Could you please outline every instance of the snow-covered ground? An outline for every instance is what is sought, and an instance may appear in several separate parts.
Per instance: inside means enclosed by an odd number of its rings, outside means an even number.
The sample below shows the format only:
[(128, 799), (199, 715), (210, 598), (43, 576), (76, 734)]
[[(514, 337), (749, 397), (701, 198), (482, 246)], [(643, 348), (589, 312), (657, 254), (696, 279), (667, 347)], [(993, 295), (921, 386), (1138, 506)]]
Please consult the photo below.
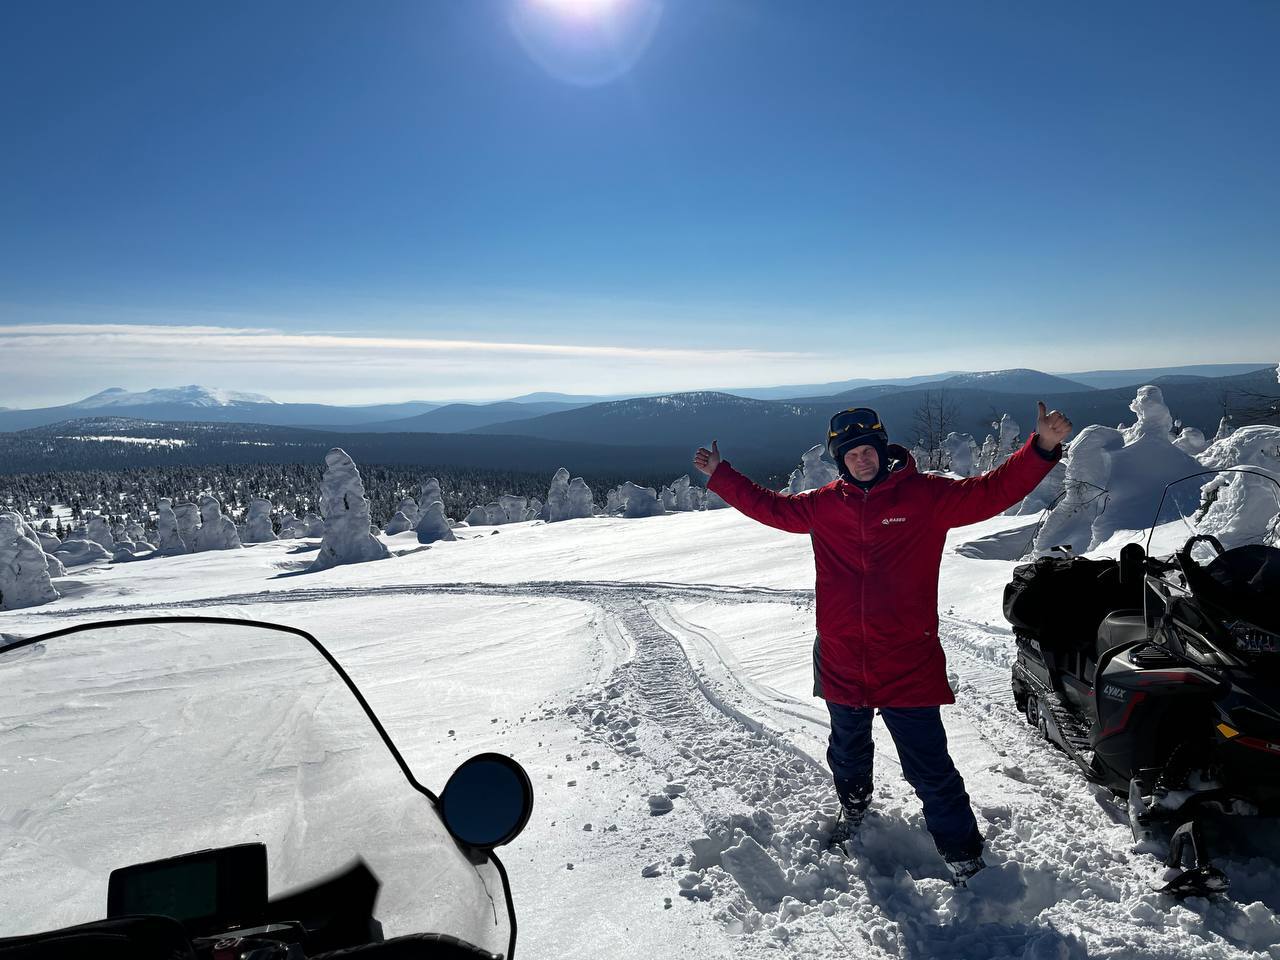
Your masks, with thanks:
[[(824, 761), (827, 713), (810, 694), (813, 562), (808, 538), (779, 533), (723, 510), (635, 519), (588, 519), (459, 530), (460, 540), (420, 547), (413, 532), (383, 538), (393, 558), (308, 573), (318, 541), (282, 540), (226, 551), (76, 568), (55, 583), (64, 597), (52, 604), (0, 614), (0, 633), (26, 635), (124, 615), (176, 613), (263, 619), (306, 629), (328, 644), (362, 687), (421, 781), (437, 791), (460, 760), (493, 749), (519, 758), (535, 781), (536, 808), (526, 831), (503, 853), (516, 895), (521, 957), (1036, 957), (1280, 957), (1280, 848), (1224, 862), (1234, 884), (1229, 899), (1176, 901), (1148, 890), (1157, 862), (1136, 852), (1123, 811), (1021, 720), (1008, 693), (1012, 642), (999, 603), (1014, 562), (959, 556), (955, 546), (1027, 524), (1026, 517), (1001, 517), (951, 533), (941, 572), (942, 635), (959, 702), (944, 710), (950, 741), (988, 841), (989, 868), (962, 891), (949, 886), (886, 732), (877, 724), (877, 800), (850, 860), (823, 849), (835, 806)], [(1117, 533), (1102, 548), (1113, 554), (1129, 535)]]

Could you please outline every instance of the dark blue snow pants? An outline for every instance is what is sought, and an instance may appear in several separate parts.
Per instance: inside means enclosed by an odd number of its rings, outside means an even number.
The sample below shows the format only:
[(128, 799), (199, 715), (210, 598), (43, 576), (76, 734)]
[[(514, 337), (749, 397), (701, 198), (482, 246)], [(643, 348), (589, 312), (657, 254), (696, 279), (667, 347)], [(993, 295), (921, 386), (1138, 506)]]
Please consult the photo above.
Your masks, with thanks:
[[(944, 858), (952, 861), (976, 858), (981, 854), (983, 845), (963, 782), (948, 753), (945, 731), (938, 706), (911, 708), (880, 708), (880, 713), (895, 743), (904, 775), (922, 801), (925, 821), (937, 848)], [(831, 719), (831, 729), (827, 758), (839, 792), (870, 798), (874, 749), (871, 731), (873, 709), (851, 707), (827, 701)]]

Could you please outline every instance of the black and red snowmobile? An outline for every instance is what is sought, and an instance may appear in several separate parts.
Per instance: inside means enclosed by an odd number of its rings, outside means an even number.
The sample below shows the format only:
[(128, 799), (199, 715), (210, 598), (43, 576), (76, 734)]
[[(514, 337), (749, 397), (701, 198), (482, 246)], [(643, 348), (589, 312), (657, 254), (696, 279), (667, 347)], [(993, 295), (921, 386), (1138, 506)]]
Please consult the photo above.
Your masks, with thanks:
[[(1015, 704), (1044, 737), (1070, 755), (1090, 779), (1127, 798), (1135, 839), (1167, 842), (1167, 876), (1158, 889), (1174, 895), (1209, 895), (1227, 890), (1227, 876), (1209, 862), (1205, 829), (1227, 816), (1280, 816), (1280, 554), (1272, 528), (1255, 541), (1225, 549), (1217, 537), (1198, 533), (1189, 524), (1189, 537), (1169, 556), (1155, 557), (1138, 542), (1123, 547), (1118, 560), (1069, 556), (1043, 558), (1017, 568), (1004, 593), (1004, 611), (1018, 638), (1012, 683)], [(1280, 484), (1266, 473), (1237, 468), (1194, 475), (1166, 486), (1161, 502), (1179, 503), (1183, 514), (1205, 509), (1199, 502), (1205, 475), (1244, 472), (1250, 498), (1275, 496), (1276, 508), (1260, 511), (1265, 517), (1280, 514)], [(1194, 498), (1170, 490), (1193, 479)]]

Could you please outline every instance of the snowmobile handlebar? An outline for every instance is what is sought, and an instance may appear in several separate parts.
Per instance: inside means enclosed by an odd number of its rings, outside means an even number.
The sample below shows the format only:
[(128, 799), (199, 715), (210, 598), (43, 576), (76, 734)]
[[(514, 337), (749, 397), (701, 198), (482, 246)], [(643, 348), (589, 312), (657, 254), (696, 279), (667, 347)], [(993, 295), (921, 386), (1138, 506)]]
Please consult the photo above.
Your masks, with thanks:
[(1197, 534), (1187, 539), (1179, 553), (1189, 558), (1193, 546), (1198, 542), (1205, 542), (1209, 544), (1214, 548), (1216, 555), (1220, 555), (1225, 552), (1222, 544), (1215, 536), (1208, 534)]

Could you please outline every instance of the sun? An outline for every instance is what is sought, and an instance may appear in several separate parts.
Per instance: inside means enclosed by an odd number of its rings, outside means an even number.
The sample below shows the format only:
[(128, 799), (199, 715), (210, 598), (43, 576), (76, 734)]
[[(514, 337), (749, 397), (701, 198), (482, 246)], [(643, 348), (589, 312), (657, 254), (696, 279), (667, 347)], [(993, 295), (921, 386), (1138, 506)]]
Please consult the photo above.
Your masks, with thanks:
[(588, 18), (604, 15), (609, 13), (623, 4), (626, 0), (531, 0), (535, 5), (552, 10), (561, 14), (575, 17)]

